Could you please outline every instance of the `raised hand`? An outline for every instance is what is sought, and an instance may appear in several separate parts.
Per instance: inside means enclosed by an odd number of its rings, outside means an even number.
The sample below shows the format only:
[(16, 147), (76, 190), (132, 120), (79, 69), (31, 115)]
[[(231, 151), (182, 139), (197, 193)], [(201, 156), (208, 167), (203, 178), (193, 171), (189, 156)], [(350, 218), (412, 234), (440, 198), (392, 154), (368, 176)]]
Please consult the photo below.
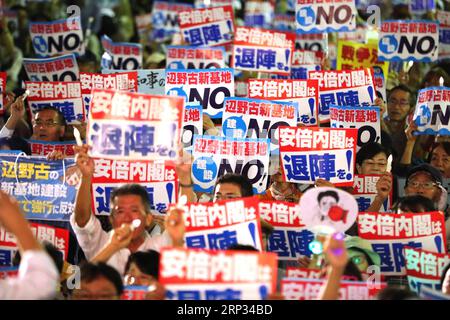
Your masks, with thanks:
[(77, 166), (80, 170), (83, 176), (83, 177), (90, 178), (92, 177), (95, 169), (95, 165), (93, 159), (88, 155), (88, 151), (90, 147), (88, 145), (84, 145), (80, 147), (78, 146), (74, 146), (74, 151), (76, 155), (75, 159)]
[(182, 247), (184, 243), (185, 227), (185, 223), (183, 217), (183, 210), (178, 207), (172, 207), (169, 211), (166, 217), (165, 224), (165, 228), (172, 240), (174, 247)]

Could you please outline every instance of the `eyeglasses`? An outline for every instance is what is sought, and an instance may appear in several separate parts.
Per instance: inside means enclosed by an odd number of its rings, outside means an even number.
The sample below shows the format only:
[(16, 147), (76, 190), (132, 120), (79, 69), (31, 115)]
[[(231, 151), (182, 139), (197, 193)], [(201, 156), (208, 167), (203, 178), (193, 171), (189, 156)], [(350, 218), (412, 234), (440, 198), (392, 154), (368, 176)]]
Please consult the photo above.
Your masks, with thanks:
[(37, 120), (33, 121), (33, 126), (39, 126), (50, 127), (54, 127), (60, 125), (58, 122), (50, 121), (45, 121), (45, 122), (40, 120)]
[(409, 181), (407, 184), (408, 187), (414, 188), (418, 188), (420, 187), (424, 189), (430, 189), (434, 187), (435, 186), (439, 186), (439, 183), (429, 182), (425, 182), (421, 183), (416, 181)]
[(410, 105), (409, 101), (405, 100), (401, 100), (399, 101), (395, 99), (389, 99), (388, 102), (388, 104), (393, 105), (399, 105), (403, 107), (409, 106)]

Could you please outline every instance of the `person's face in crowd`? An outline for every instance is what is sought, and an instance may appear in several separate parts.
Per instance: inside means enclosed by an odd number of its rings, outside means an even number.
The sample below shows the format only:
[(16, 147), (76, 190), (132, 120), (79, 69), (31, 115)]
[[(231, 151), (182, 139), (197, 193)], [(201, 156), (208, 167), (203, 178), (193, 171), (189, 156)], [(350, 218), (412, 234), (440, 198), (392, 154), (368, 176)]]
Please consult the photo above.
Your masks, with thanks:
[(224, 200), (238, 198), (242, 197), (241, 189), (239, 185), (232, 183), (221, 183), (216, 186), (213, 201), (214, 202), (221, 200)]
[(152, 217), (151, 213), (146, 213), (144, 204), (143, 204), (140, 196), (131, 194), (132, 195), (124, 195), (116, 196), (111, 204), (112, 208), (111, 221), (114, 229), (119, 227), (123, 224), (132, 224), (132, 220), (139, 219), (141, 222), (140, 226), (136, 228), (133, 232), (133, 239), (139, 238), (145, 231), (146, 226), (150, 225), (152, 221)]
[(448, 177), (450, 177), (450, 158), (448, 154), (447, 154), (442, 146), (438, 146), (433, 150), (430, 162), (431, 165), (436, 168), (439, 169), (443, 176)]
[(389, 96), (387, 107), (390, 120), (397, 121), (404, 121), (408, 115), (410, 111), (411, 107), (410, 102), (410, 95), (408, 92), (401, 90), (396, 90), (390, 94), (390, 98)]
[(445, 277), (442, 286), (442, 292), (447, 295), (450, 295), (450, 269), (446, 272)]
[(153, 284), (157, 281), (154, 277), (144, 273), (139, 268), (134, 262), (132, 262), (127, 273), (124, 278), (124, 284), (128, 286), (134, 285), (135, 286), (149, 286)]
[(53, 110), (42, 110), (37, 113), (33, 121), (33, 137), (38, 140), (44, 141), (55, 142), (60, 141), (60, 138), (64, 136), (65, 131), (64, 126), (60, 123), (57, 112)]
[(373, 157), (374, 158), (364, 160), (361, 165), (357, 165), (357, 169), (359, 174), (369, 175), (372, 174), (382, 174), (386, 172), (387, 162), (387, 158), (385, 153), (381, 152), (377, 154)]
[(364, 253), (361, 252), (357, 250), (348, 249), (348, 254), (349, 260), (353, 261), (353, 262), (358, 268), (361, 272), (366, 273), (369, 266), (369, 263)]
[(423, 88), (438, 86), (440, 85), (439, 81), (441, 77), (439, 74), (432, 72), (426, 75), (423, 82)]
[(441, 190), (438, 186), (433, 180), (431, 176), (426, 172), (417, 172), (409, 178), (408, 184), (406, 185), (405, 192), (405, 196), (416, 195), (421, 195), (437, 203), (441, 194)]
[(72, 295), (72, 299), (77, 300), (115, 300), (119, 298), (116, 288), (113, 283), (106, 278), (102, 276), (88, 282), (81, 280), (80, 289), (75, 289)]
[(275, 200), (279, 201), (296, 202), (296, 192), (295, 187), (292, 183), (286, 182), (274, 182), (271, 186), (270, 190), (272, 195)]
[(321, 199), (319, 203), (319, 208), (323, 216), (324, 215), (328, 215), (329, 209), (333, 206), (337, 204), (337, 202), (335, 198), (331, 196), (326, 196), (322, 198)]

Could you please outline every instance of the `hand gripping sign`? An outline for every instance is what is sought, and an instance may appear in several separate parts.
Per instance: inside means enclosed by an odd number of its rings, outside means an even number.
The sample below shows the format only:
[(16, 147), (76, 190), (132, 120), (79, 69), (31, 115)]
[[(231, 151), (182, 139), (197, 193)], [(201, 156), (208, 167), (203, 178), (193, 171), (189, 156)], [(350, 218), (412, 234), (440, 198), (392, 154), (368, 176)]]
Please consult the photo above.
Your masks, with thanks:
[(167, 69), (212, 69), (225, 68), (225, 59), (226, 53), (224, 47), (204, 47), (182, 46), (168, 46), (166, 57), (166, 61)]

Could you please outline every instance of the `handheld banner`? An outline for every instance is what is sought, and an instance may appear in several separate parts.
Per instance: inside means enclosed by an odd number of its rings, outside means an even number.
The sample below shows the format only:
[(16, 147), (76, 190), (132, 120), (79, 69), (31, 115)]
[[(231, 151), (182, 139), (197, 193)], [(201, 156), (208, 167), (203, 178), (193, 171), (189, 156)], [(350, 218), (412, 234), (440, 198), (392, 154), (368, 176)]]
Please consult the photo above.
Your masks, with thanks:
[(335, 70), (319, 71), (309, 71), (309, 79), (315, 79), (319, 80), (319, 116), (320, 122), (329, 122), (329, 108), (331, 105), (348, 106), (368, 106), (373, 104), (376, 98), (376, 94), (374, 86), (373, 74), (373, 70), (369, 68), (364, 69), (333, 71)]
[(27, 141), (30, 146), (32, 155), (41, 156), (46, 156), (53, 151), (60, 152), (66, 157), (74, 157), (74, 151), (73, 147), (77, 143), (74, 141), (54, 142), (50, 142), (39, 140), (29, 140)]
[(281, 32), (243, 27), (238, 27), (235, 34), (233, 50), (232, 67), (239, 70), (256, 71), (260, 72), (273, 73), (283, 75), (289, 75), (291, 71), (292, 52), (294, 51), (295, 43), (295, 33)]
[(337, 34), (338, 38), (338, 44), (343, 41), (353, 41), (359, 43), (366, 43), (367, 38), (368, 28), (369, 28), (367, 24), (360, 25), (358, 24), (355, 31), (347, 32), (340, 32)]
[(127, 183), (137, 183), (144, 187), (147, 191), (151, 210), (156, 213), (165, 213), (170, 203), (175, 203), (177, 199), (177, 193), (178, 187), (176, 178), (175, 167), (163, 161), (139, 160), (131, 160), (127, 161), (121, 160), (112, 160), (95, 158), (95, 171), (92, 180), (92, 198), (91, 200), (93, 212), (98, 215), (109, 215), (110, 211), (110, 196), (113, 189)]
[(271, 139), (270, 149), (271, 153), (278, 153), (278, 138), (276, 135), (276, 129), (280, 126), (297, 126), (297, 117), (298, 103), (252, 99), (246, 98), (234, 98), (225, 98), (225, 108), (222, 118), (222, 135), (229, 138), (252, 138)]
[(81, 19), (79, 16), (67, 19), (48, 22), (29, 22), (29, 30), (33, 48), (37, 56), (42, 57), (51, 57), (57, 55), (72, 53), (76, 54), (78, 57), (84, 55), (85, 51), (83, 40), (83, 31), (81, 27)]
[[(381, 175), (355, 175), (353, 187), (353, 195), (357, 202), (358, 206), (359, 212), (366, 212), (375, 198), (377, 194), (376, 185), (378, 181), (381, 177)], [(381, 207), (379, 212), (387, 212), (391, 208), (392, 200), (392, 188), (390, 194)]]
[(132, 93), (120, 91), (93, 89), (91, 107), (89, 118), (87, 136), (88, 144), (92, 146), (91, 156), (108, 159), (149, 160), (173, 160), (177, 157), (177, 153), (180, 136), (183, 106), (183, 98)]
[(0, 72), (0, 115), (4, 113), (5, 96), (6, 88), (7, 73), (5, 72)]
[(256, 98), (281, 101), (289, 101), (298, 103), (298, 115), (297, 122), (307, 126), (317, 126), (318, 120), (318, 99), (319, 93), (317, 80), (305, 80), (257, 79), (248, 79), (248, 98)]
[(355, 0), (336, 0), (332, 1), (312, 0), (296, 0), (296, 33), (314, 33), (352, 31), (356, 29), (356, 19), (357, 11), (355, 5)]
[(234, 95), (234, 82), (233, 69), (225, 68), (227, 69), (201, 70), (166, 70), (166, 83), (165, 90), (167, 95), (183, 97), (186, 102), (197, 102), (202, 105), (204, 113), (208, 114), (212, 118), (221, 118), (224, 104), (224, 98)]
[(309, 244), (314, 240), (314, 236), (312, 232), (308, 231), (302, 221), (301, 217), (300, 206), (295, 203), (276, 201), (260, 201), (259, 206), (259, 211), (262, 219), (273, 225), (274, 229), (269, 238), (267, 244), (267, 251), (276, 253), (278, 256), (278, 260), (297, 261), (300, 256), (311, 256), (312, 252), (309, 248)]
[(36, 59), (26, 58), (23, 59), (23, 64), (28, 77), (32, 81), (75, 81), (79, 80), (79, 70), (75, 55), (73, 54), (69, 54), (53, 58)]
[(275, 14), (274, 16), (273, 25), (273, 30), (295, 32), (295, 15), (293, 14)]
[(291, 73), (290, 78), (293, 79), (304, 79), (304, 80), (308, 79), (309, 71), (320, 71), (324, 62), (324, 53), (319, 51), (305, 50), (295, 50), (293, 54)]
[(403, 252), (404, 246), (426, 250), (437, 253), (444, 253), (447, 247), (447, 243), (444, 216), (441, 212), (391, 214), (387, 213), (360, 213), (357, 219), (358, 229), (358, 233), (361, 238), (370, 240), (373, 250), (379, 254), (381, 258), (381, 272), (385, 275), (393, 275), (397, 276), (406, 275), (405, 262)]
[(167, 46), (166, 63), (167, 69), (212, 69), (225, 68), (225, 50), (223, 47), (205, 48), (182, 46)]
[(203, 110), (201, 105), (186, 105), (184, 109), (183, 128), (182, 133), (181, 140), (184, 150), (192, 151), (193, 140), (195, 135), (203, 135)]
[(446, 59), (450, 58), (450, 12), (444, 11), (437, 11), (437, 19), (440, 23), (439, 28), (439, 59)]
[(328, 51), (328, 33), (308, 34), (298, 34), (297, 32), (296, 38), (296, 42), (295, 49), (317, 51), (322, 52), (326, 54)]
[[(142, 93), (154, 95), (164, 95), (165, 81), (165, 69), (140, 69), (132, 72), (137, 72), (137, 92)], [(120, 70), (102, 69), (102, 74), (120, 74), (129, 73), (125, 70)], [(136, 91), (131, 89), (119, 89), (132, 92)], [(113, 89), (117, 89), (119, 88), (110, 88)]]
[(198, 9), (183, 11), (178, 14), (180, 30), (186, 43), (188, 43), (193, 46), (214, 46), (232, 43), (232, 36), (234, 33), (234, 21), (233, 6), (224, 6), (222, 7), (218, 7)]
[(194, 140), (193, 154), (194, 160), (192, 166), (192, 177), (194, 185), (194, 191), (212, 193), (216, 179), (227, 173), (235, 173), (240, 174), (248, 178), (253, 187), (254, 193), (259, 194), (264, 192), (267, 186), (269, 166), (269, 139), (230, 139), (225, 137), (209, 136), (201, 136), (195, 135)]
[(266, 298), (268, 294), (275, 292), (277, 275), (277, 262), (275, 254), (266, 252), (232, 251), (220, 251), (197, 249), (166, 248), (161, 250), (159, 274), (159, 281), (167, 289), (166, 299), (173, 300), (261, 300)]
[(102, 60), (102, 67), (106, 69), (123, 70), (136, 70), (142, 68), (143, 56), (143, 52), (142, 45), (137, 43), (114, 43), (110, 38), (103, 34), (101, 41), (103, 47), (105, 51), (109, 56), (110, 60)]
[(340, 129), (312, 127), (308, 128), (279, 127), (279, 137), (280, 157), (281, 167), (285, 181), (304, 184), (314, 184), (316, 179), (320, 178), (329, 181), (338, 186), (350, 186), (353, 184), (354, 172), (354, 166), (356, 154), (357, 129)]
[(172, 36), (180, 31), (178, 21), (178, 16), (180, 12), (192, 9), (192, 4), (173, 3), (162, 1), (154, 1), (153, 4), (152, 14), (152, 18), (151, 22), (153, 29), (152, 40), (158, 43), (166, 41), (172, 38)]
[(427, 21), (411, 20), (413, 21), (386, 21), (381, 24), (381, 30), (379, 36), (378, 51), (378, 59), (382, 61), (411, 61), (429, 62), (436, 61), (438, 57), (439, 29), (439, 22)]
[(258, 205), (258, 199), (254, 197), (247, 198), (219, 201), (212, 203), (191, 203), (183, 207), (183, 215), (186, 227), (185, 242), (187, 248), (196, 248), (218, 250), (226, 250), (231, 246), (239, 244), (252, 246), (260, 251), (262, 250), (262, 238)]
[(418, 128), (415, 134), (424, 135), (450, 135), (449, 125), (450, 115), (450, 88), (444, 87), (429, 87), (419, 91), (414, 115), (413, 117), (414, 121)]
[(0, 162), (1, 170), (2, 174), (0, 180), (1, 190), (16, 198), (27, 219), (46, 220), (61, 220), (68, 221), (74, 209), (76, 190), (74, 186), (69, 183), (72, 175), (77, 174), (73, 159), (67, 159), (60, 161), (48, 161), (44, 158), (34, 157), (24, 158), (19, 155), (15, 156), (6, 156), (2, 155)]
[(41, 109), (45, 107), (53, 107), (61, 111), (67, 124), (76, 124), (80, 122), (84, 122), (86, 120), (84, 106), (81, 91), (81, 82), (25, 82), (26, 86), (26, 89), (30, 91), (27, 99), (29, 103), (31, 111), (34, 114)]

